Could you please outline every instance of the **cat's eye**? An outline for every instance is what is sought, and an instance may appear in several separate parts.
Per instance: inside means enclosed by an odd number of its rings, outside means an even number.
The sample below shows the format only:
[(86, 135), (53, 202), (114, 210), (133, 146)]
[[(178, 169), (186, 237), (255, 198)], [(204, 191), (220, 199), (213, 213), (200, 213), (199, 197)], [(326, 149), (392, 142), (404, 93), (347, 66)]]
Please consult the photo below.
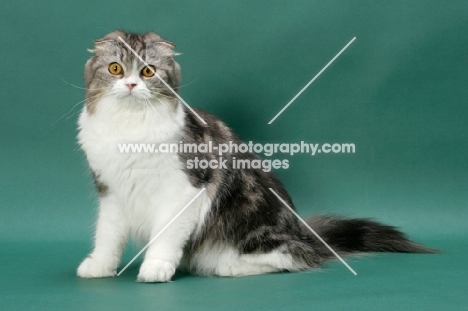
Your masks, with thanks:
[(146, 77), (150, 77), (154, 76), (155, 72), (156, 72), (156, 68), (154, 66), (150, 65), (145, 67), (144, 67), (141, 72), (142, 75)]
[(121, 65), (115, 62), (113, 63), (111, 63), (108, 68), (109, 72), (114, 75), (118, 75), (122, 73), (123, 70)]

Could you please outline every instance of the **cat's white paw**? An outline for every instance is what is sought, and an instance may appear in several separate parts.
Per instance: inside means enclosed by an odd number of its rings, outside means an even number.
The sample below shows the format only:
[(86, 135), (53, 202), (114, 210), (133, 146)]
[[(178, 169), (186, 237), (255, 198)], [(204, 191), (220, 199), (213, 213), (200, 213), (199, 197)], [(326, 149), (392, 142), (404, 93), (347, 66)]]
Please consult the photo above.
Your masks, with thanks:
[(137, 282), (166, 282), (170, 281), (176, 270), (176, 266), (171, 262), (162, 260), (154, 259), (145, 259), (141, 266), (137, 278)]
[(96, 260), (91, 257), (87, 257), (80, 265), (77, 270), (77, 276), (84, 278), (95, 278), (112, 277), (116, 275), (116, 269), (103, 262)]

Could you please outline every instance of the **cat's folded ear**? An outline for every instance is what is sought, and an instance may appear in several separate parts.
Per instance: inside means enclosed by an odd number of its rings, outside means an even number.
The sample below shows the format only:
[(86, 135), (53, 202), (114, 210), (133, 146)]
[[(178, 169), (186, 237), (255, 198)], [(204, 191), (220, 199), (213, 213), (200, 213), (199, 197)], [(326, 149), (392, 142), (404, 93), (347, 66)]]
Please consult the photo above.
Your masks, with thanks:
[(110, 33), (101, 38), (94, 41), (94, 49), (88, 49), (89, 52), (93, 53), (97, 53), (105, 49), (105, 45), (108, 43), (115, 43), (119, 41), (119, 37), (125, 37), (125, 33), (121, 31), (114, 31)]
[[(175, 43), (172, 42), (162, 38), (162, 37), (155, 33), (151, 32), (144, 34), (144, 41), (150, 44), (160, 44), (169, 48), (173, 51), (176, 46)], [(180, 55), (180, 53), (175, 53), (174, 51), (173, 55)]]
[[(89, 52), (94, 53), (98, 55), (104, 52), (108, 47), (109, 49), (109, 44), (119, 43), (119, 38), (127, 38), (127, 34), (122, 31), (115, 31), (108, 34), (101, 38), (94, 41), (94, 49), (88, 49)], [(131, 34), (130, 35), (138, 36), (139, 40), (143, 40), (148, 46), (154, 45), (158, 45), (166, 47), (167, 54), (173, 56), (181, 54), (174, 52), (175, 44), (172, 42), (164, 39), (156, 33), (150, 32), (142, 36), (141, 35)]]

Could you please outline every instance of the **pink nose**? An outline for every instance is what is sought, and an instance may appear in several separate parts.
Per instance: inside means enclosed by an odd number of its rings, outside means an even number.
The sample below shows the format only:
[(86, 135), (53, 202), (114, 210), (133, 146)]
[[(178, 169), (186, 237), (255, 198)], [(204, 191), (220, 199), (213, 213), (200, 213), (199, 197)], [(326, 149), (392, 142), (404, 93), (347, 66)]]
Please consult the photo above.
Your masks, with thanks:
[(129, 89), (130, 91), (136, 86), (138, 85), (134, 83), (127, 83), (129, 84), (125, 84)]

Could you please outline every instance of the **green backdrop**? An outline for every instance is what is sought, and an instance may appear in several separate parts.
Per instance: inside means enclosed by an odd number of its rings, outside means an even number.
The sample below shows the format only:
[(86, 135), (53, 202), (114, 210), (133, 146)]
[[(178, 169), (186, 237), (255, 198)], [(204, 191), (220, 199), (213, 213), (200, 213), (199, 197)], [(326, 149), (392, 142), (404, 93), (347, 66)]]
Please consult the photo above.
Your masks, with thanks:
[[(0, 164), (1, 168), (0, 251), (0, 306), (1, 310), (62, 309), (191, 309), (386, 310), (465, 310), (467, 306), (467, 173), (468, 21), (468, 1), (407, 1), (54, 1), (22, 1), (3, 2), (0, 14), (1, 64)], [(115, 29), (142, 32), (153, 31), (176, 43), (183, 72), (181, 95), (190, 104), (219, 116), (245, 140), (268, 142), (355, 143), (356, 154), (276, 156), (289, 159), (290, 169), (276, 171), (293, 197), (299, 214), (328, 213), (357, 217), (371, 217), (400, 227), (415, 240), (445, 251), (437, 255), (382, 254), (347, 260), (359, 275), (354, 276), (340, 263), (330, 263), (320, 272), (288, 273), (238, 278), (208, 278), (178, 274), (174, 283), (165, 284), (140, 284), (133, 282), (139, 269), (136, 262), (118, 279), (82, 280), (75, 277), (75, 269), (90, 249), (96, 205), (96, 198), (84, 156), (76, 144), (76, 119), (85, 93), (69, 84), (83, 87), (83, 67), (93, 40)], [(266, 124), (353, 36), (357, 39), (272, 125)], [(125, 256), (130, 258), (140, 249), (130, 246)]]

